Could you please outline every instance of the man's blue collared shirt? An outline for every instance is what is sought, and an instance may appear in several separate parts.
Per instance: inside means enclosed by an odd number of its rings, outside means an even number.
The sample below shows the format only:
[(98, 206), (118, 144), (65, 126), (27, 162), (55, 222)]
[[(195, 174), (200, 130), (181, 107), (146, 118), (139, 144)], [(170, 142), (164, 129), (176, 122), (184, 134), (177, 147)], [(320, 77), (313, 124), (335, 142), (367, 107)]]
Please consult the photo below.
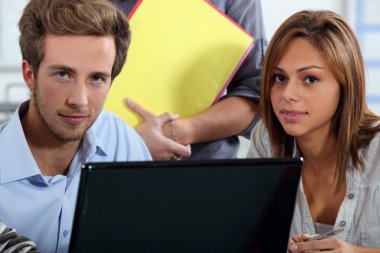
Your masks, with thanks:
[(102, 111), (93, 126), (87, 131), (71, 164), (67, 176), (59, 175), (50, 177), (42, 175), (30, 150), (25, 137), (20, 120), (28, 109), (28, 103), (23, 103), (13, 115), (10, 120), (0, 126), (0, 217), (8, 226), (16, 229), (19, 235), (27, 236), (36, 243), (39, 250), (44, 253), (64, 253), (68, 252), (78, 189), (81, 167), (85, 162), (129, 161), (152, 160), (145, 144), (135, 131), (124, 123), (122, 119), (110, 112)]

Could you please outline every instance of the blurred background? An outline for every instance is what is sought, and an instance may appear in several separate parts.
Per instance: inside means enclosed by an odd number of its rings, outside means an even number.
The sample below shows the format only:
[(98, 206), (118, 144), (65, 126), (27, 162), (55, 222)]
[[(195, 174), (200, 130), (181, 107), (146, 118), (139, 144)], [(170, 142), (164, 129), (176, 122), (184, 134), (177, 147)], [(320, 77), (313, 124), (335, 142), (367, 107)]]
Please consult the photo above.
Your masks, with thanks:
[[(304, 9), (328, 9), (337, 12), (348, 20), (358, 35), (366, 62), (367, 78), (367, 97), (370, 108), (379, 115), (380, 113), (380, 16), (378, 12), (380, 9), (380, 0), (272, 0), (261, 0), (263, 9), (264, 23), (268, 40), (269, 40), (279, 25), (288, 17), (295, 12)], [(23, 8), (28, 0), (0, 0), (0, 123), (6, 120), (15, 109), (19, 103), (29, 98), (29, 93), (23, 82), (21, 71), (21, 57), (18, 42), (18, 30), (17, 23)], [(241, 156), (244, 156), (246, 148), (243, 143)]]

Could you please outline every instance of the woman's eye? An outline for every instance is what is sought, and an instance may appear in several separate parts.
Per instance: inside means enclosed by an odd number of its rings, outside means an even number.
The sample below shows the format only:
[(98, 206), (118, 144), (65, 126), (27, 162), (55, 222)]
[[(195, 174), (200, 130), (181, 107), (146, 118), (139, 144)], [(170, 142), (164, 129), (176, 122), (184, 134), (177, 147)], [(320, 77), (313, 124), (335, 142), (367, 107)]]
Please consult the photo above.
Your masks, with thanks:
[(274, 75), (273, 78), (274, 82), (282, 83), (283, 82), (286, 80), (284, 76), (280, 75)]
[(319, 79), (313, 76), (310, 76), (306, 78), (305, 81), (307, 84), (312, 84), (318, 81)]

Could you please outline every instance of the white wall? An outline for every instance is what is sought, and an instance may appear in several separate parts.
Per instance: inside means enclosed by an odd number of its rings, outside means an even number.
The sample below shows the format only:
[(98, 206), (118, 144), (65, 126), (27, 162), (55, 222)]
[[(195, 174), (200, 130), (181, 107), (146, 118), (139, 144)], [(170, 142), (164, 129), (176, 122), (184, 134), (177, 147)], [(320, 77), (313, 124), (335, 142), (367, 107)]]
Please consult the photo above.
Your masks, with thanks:
[(275, 31), (283, 21), (296, 12), (307, 9), (328, 9), (334, 11), (347, 18), (349, 4), (350, 0), (285, 0), (261, 0), (263, 12), (264, 20), (265, 27), (268, 39), (270, 39)]
[[(0, 0), (0, 81), (0, 103), (18, 103), (25, 100), (29, 97), (29, 93), (23, 81), (21, 73), (21, 56), (18, 41), (19, 34), (17, 24), (22, 10), (27, 0), (17, 0), (13, 1), (5, 0)], [(6, 113), (1, 113), (1, 107), (0, 110), (0, 122), (4, 121), (10, 114)]]

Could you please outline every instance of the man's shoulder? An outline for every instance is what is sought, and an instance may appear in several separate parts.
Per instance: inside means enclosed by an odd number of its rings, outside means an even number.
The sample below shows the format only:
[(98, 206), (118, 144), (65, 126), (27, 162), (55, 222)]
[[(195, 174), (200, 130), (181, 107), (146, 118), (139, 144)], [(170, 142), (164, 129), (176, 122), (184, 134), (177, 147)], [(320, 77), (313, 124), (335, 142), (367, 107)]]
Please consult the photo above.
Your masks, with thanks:
[(112, 112), (104, 110), (102, 110), (99, 115), (97, 119), (94, 123), (92, 127), (94, 128), (101, 127), (107, 127), (120, 128), (124, 128), (130, 130), (132, 130), (132, 127), (131, 127), (120, 117), (116, 114)]
[(15, 112), (7, 121), (1, 122), (0, 127), (0, 137), (2, 142), (6, 141), (8, 142), (12, 140), (13, 138), (13, 142), (15, 141), (14, 138), (22, 133), (22, 129), (21, 122), (17, 114), (17, 112)]
[(115, 114), (115, 113), (103, 110), (99, 115), (93, 126), (89, 129), (90, 133), (87, 135), (91, 138), (96, 139), (98, 143), (106, 152), (111, 157), (115, 160), (150, 160), (151, 157), (145, 144), (141, 138), (134, 129), (127, 124), (122, 118)]
[(140, 139), (136, 131), (130, 126), (120, 117), (116, 114), (110, 111), (102, 110), (97, 119), (91, 127), (90, 129), (98, 138), (103, 139), (118, 139), (120, 140), (126, 138), (129, 140), (136, 138)]
[(5, 121), (5, 122), (0, 123), (0, 134), (6, 126), (7, 126), (8, 122), (9, 121)]

